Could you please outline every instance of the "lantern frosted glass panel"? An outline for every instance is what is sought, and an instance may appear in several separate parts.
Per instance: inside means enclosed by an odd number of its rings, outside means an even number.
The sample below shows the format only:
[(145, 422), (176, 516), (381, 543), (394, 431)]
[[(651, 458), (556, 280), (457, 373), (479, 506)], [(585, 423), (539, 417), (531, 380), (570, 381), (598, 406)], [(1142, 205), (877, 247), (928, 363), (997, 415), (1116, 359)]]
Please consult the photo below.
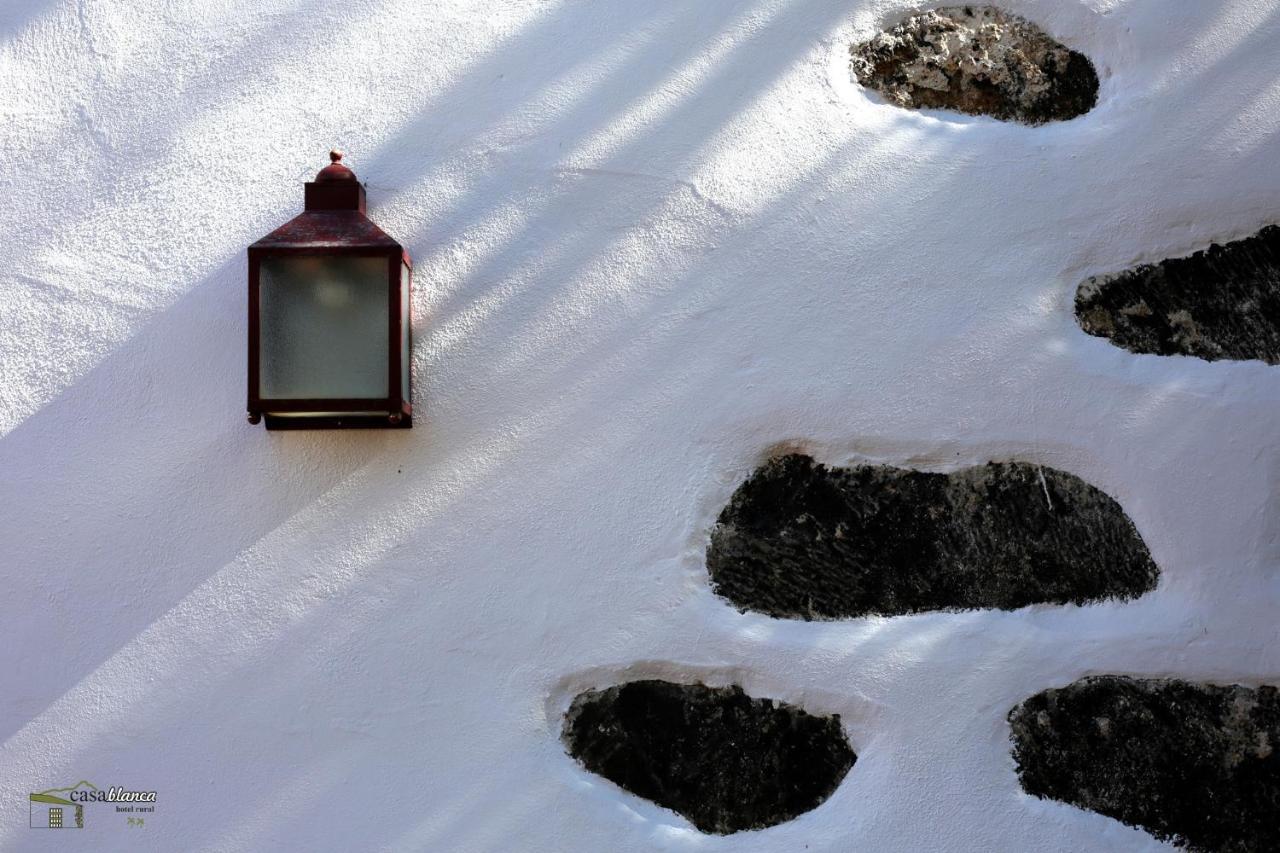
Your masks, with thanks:
[(314, 256), (298, 255), (263, 259), (260, 277), (260, 396), (265, 399), (323, 399), (386, 398), (389, 394), (389, 295), (386, 256)]

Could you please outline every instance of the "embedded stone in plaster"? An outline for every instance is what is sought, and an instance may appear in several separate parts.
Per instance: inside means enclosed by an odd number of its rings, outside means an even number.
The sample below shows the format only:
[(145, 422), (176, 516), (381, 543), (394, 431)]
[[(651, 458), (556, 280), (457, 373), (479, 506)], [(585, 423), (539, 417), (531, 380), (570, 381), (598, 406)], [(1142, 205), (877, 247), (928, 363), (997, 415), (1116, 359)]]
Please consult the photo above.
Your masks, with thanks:
[(1039, 27), (1020, 17), (991, 6), (966, 5), (940, 8), (912, 15), (891, 30), (850, 48), (853, 79), (879, 92), (892, 103), (905, 108), (939, 108), (1032, 124), (1073, 118), (1089, 111), (1096, 104), (1099, 80), (1090, 59), (1047, 36)]
[(702, 832), (721, 834), (768, 827), (791, 819), (818, 806), (833, 792), (857, 759), (843, 732), (839, 716), (817, 716), (788, 704), (750, 697), (738, 686), (719, 688), (654, 680), (641, 680), (582, 693), (575, 698), (566, 716), (563, 738), (571, 755), (591, 771), (611, 780), (622, 788), (681, 814)]
[(1063, 688), (1044, 691), (1016, 706), (1009, 714), (1018, 775), (1025, 790), (1038, 797), (1058, 800), (1121, 820), (1195, 851), (1280, 851), (1280, 697), (1275, 687), (1218, 686), (1175, 680), (1139, 680), (1115, 675), (1086, 678)]
[(810, 620), (986, 608), (1014, 609), (1035, 603), (1080, 604), (1111, 598), (1133, 599), (1155, 587), (1159, 571), (1136, 529), (1119, 504), (1100, 490), (1065, 472), (1023, 463), (991, 463), (945, 475), (879, 465), (829, 469), (805, 455), (794, 454), (771, 459), (737, 489), (713, 529), (706, 562), (714, 590), (738, 607), (779, 617)]
[(1117, 274), (1087, 279), (1077, 290), (1075, 309), (1080, 326), (1089, 334), (1110, 339), (1115, 345), (1139, 354), (1188, 355), (1211, 361), (1226, 359), (1257, 359), (1273, 365), (1280, 364), (1280, 227), (1270, 226), (1247, 238), (1211, 247), (1186, 257), (1145, 264)]

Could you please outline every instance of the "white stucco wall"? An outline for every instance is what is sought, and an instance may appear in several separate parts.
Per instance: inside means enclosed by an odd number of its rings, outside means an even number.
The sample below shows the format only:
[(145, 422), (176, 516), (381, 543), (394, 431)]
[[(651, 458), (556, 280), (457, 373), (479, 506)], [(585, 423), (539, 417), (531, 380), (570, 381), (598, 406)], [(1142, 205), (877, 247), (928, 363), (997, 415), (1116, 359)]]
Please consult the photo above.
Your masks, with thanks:
[[(0, 851), (192, 851), (1141, 851), (1165, 846), (1110, 819), (1023, 795), (1013, 772), (1005, 714), (1020, 698), (1093, 672), (1166, 675), (1250, 684), (1279, 681), (1280, 370), (1262, 365), (1131, 355), (1076, 328), (1070, 302), (1082, 277), (1191, 251), (1280, 220), (1280, 4), (1269, 0), (1010, 0), (1006, 4), (1093, 59), (1103, 80), (1099, 107), (1080, 120), (1038, 128), (888, 107), (847, 81), (845, 46), (920, 3), (861, 0), (436, 0), (144, 2), (140, 0), (8, 0), (0, 15)], [(803, 624), (741, 614), (711, 595), (701, 561), (711, 523), (736, 484), (780, 442), (801, 446), (829, 464), (868, 459), (940, 470), (1013, 457), (1065, 468), (1117, 497), (1164, 570), (1158, 590), (1134, 603)], [(335, 145), (369, 187), (370, 214), (416, 257), (415, 429), (404, 432), (270, 434), (244, 423), (245, 245), (301, 210), (302, 188)], [(559, 715), (576, 689), (654, 673), (724, 683), (842, 716), (860, 759), (843, 785), (818, 809), (768, 831), (716, 838), (580, 769), (558, 743)], [(81, 836), (29, 830), (27, 793), (81, 781), (158, 791), (157, 811), (142, 829), (93, 804)]]

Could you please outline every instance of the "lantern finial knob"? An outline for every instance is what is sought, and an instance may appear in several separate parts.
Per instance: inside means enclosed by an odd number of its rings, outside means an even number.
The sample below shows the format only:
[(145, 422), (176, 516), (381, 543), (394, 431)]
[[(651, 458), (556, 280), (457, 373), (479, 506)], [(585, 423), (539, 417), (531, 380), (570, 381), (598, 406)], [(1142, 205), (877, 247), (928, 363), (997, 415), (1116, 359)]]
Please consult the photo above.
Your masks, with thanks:
[(340, 162), (345, 154), (341, 150), (334, 149), (329, 152), (331, 163), (320, 171), (316, 177), (316, 182), (343, 181), (353, 181), (357, 178), (352, 170)]

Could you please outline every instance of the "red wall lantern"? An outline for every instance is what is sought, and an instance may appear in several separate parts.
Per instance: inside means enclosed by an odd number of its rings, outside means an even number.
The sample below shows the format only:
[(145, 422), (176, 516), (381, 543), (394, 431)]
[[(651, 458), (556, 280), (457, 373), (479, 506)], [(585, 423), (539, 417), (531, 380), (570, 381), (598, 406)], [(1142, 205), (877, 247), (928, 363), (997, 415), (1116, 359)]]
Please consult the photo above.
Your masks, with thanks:
[(409, 367), (411, 347), (411, 259), (402, 246), (366, 217), (365, 189), (336, 150), (330, 154), (332, 162), (305, 186), (305, 212), (248, 247), (248, 419), (253, 425), (265, 419), (266, 429), (367, 428), (410, 428), (412, 419)]

